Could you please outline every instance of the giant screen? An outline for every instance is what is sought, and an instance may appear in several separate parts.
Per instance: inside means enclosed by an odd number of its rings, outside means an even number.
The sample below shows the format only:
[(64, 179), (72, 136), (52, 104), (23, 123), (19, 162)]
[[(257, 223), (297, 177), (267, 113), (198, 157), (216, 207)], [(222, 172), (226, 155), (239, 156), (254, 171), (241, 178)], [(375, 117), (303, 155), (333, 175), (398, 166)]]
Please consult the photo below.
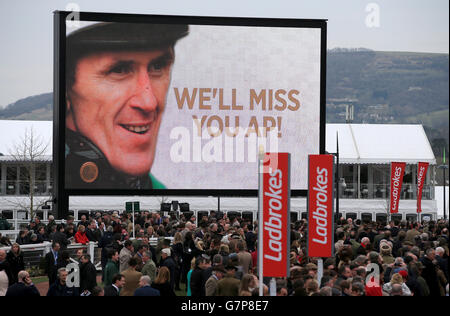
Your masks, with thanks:
[(241, 19), (210, 18), (206, 22), (200, 18), (149, 17), (113, 20), (65, 21), (65, 101), (59, 108), (64, 110), (64, 185), (67, 190), (192, 190), (256, 190), (258, 183), (258, 152), (262, 146), (266, 152), (290, 152), (292, 159), (291, 189), (296, 190), (307, 190), (307, 171), (308, 155), (321, 153), (324, 146), (324, 81), (326, 25), (324, 21)]

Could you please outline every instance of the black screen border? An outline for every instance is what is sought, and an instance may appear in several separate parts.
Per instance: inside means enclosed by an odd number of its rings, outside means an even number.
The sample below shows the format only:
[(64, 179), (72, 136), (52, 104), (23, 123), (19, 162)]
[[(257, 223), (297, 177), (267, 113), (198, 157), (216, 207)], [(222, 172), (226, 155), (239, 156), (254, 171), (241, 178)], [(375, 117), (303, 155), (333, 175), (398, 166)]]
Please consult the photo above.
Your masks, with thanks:
[[(144, 190), (122, 189), (66, 189), (65, 184), (65, 118), (66, 112), (65, 97), (66, 75), (65, 71), (66, 63), (66, 20), (70, 21), (75, 12), (61, 11), (54, 11), (54, 105), (53, 138), (54, 189), (53, 200), (58, 209), (68, 210), (68, 202), (69, 196), (209, 196), (232, 197), (258, 197), (258, 190), (240, 189), (228, 189), (224, 190), (216, 189), (156, 189)], [(325, 154), (325, 148), (326, 100), (326, 74), (327, 32), (327, 19), (297, 19), (253, 18), (189, 16), (159, 15), (149, 15), (110, 13), (76, 12), (80, 21), (136, 23), (179, 24), (198, 25), (239, 26), (274, 27), (305, 28), (315, 28), (321, 30), (321, 59), (320, 82), (320, 127), (319, 154)], [(291, 197), (307, 197), (307, 190), (291, 190)]]

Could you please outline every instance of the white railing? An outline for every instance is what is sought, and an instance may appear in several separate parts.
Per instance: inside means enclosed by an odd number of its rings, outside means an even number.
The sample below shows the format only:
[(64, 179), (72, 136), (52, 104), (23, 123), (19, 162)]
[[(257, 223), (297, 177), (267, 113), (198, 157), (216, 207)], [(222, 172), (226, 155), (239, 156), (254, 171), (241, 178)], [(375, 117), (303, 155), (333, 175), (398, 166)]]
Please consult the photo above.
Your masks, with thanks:
[[(51, 247), (52, 243), (50, 242), (46, 242), (39, 244), (30, 244), (20, 245), (20, 249), (24, 254), (24, 261), (27, 261), (27, 257), (32, 259), (28, 261), (37, 262), (42, 257), (51, 251)], [(70, 250), (86, 249), (86, 252), (91, 256), (91, 262), (96, 265), (97, 270), (101, 270), (100, 262), (95, 263), (95, 261), (100, 261), (98, 254), (96, 258), (96, 251), (95, 251), (98, 247), (97, 243), (93, 242), (89, 242), (89, 243), (85, 245), (77, 243), (72, 244), (68, 245), (67, 249)], [(5, 250), (7, 253), (11, 247), (1, 247), (0, 249)], [(25, 256), (25, 254), (29, 254), (29, 256)], [(3, 234), (4, 231), (0, 231)], [(24, 263), (27, 264), (27, 262)]]
[(17, 238), (17, 237), (20, 233), (20, 231), (18, 230), (0, 230), (0, 233), (2, 237), (8, 237), (11, 242), (14, 242)]
[[(24, 254), (25, 265), (30, 267), (36, 265), (45, 255), (51, 251), (52, 242), (45, 242), (40, 244), (30, 244), (20, 245), (21, 250)], [(69, 250), (75, 251), (79, 249), (85, 249), (88, 255), (90, 255), (92, 264), (95, 264), (97, 270), (101, 270), (101, 253), (99, 250), (97, 242), (90, 242), (85, 245), (77, 243), (70, 244), (67, 248)], [(149, 238), (149, 244), (154, 247), (158, 244), (158, 238)], [(10, 251), (10, 247), (0, 247), (0, 249), (5, 250), (6, 252)], [(0, 231), (5, 237), (9, 231)], [(173, 237), (164, 237), (167, 239), (173, 242)], [(72, 258), (71, 260), (75, 262)]]

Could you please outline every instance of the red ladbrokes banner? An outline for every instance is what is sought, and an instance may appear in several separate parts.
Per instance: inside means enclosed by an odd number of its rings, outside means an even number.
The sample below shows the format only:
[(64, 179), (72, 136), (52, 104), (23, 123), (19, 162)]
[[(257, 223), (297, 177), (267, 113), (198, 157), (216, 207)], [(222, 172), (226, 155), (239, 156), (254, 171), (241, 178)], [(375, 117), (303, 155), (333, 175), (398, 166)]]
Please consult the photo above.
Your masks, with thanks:
[(428, 169), (429, 163), (421, 162), (420, 161), (418, 165), (417, 182), (417, 213), (422, 213), (421, 204), (423, 188), (426, 178), (427, 171)]
[(308, 257), (333, 257), (333, 240), (334, 236), (333, 227), (333, 205), (333, 185), (334, 181), (333, 162), (333, 155), (309, 155), (309, 174), (308, 197)]
[(263, 187), (263, 219), (263, 273), (265, 277), (288, 277), (289, 273), (290, 219), (290, 153), (267, 153), (264, 160)]
[(406, 163), (402, 162), (391, 162), (391, 170), (390, 193), (390, 214), (398, 213), (399, 203), (400, 199), (404, 173), (406, 165)]

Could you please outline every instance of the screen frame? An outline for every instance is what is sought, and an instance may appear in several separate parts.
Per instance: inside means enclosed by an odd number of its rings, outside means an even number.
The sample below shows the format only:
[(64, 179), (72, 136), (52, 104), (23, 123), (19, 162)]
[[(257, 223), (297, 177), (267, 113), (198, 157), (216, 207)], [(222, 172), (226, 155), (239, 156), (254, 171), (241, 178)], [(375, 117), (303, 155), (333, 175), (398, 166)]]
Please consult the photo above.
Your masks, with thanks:
[[(62, 11), (54, 11), (54, 107), (53, 132), (54, 196), (54, 201), (67, 201), (58, 206), (62, 207), (68, 203), (68, 196), (199, 196), (244, 197), (258, 197), (258, 190), (246, 189), (146, 189), (141, 190), (131, 189), (69, 189), (65, 187), (65, 139), (66, 101), (65, 95), (66, 77), (66, 20), (73, 20), (74, 12)], [(319, 154), (325, 154), (326, 93), (327, 19), (292, 19), (223, 17), (189, 16), (159, 15), (149, 15), (110, 13), (76, 12), (76, 16), (81, 21), (136, 23), (178, 24), (199, 25), (277, 27), (302, 28), (313, 28), (321, 30), (321, 40), (320, 101)], [(291, 197), (307, 197), (307, 190), (298, 190), (291, 190)], [(258, 169), (255, 163), (255, 174)]]

